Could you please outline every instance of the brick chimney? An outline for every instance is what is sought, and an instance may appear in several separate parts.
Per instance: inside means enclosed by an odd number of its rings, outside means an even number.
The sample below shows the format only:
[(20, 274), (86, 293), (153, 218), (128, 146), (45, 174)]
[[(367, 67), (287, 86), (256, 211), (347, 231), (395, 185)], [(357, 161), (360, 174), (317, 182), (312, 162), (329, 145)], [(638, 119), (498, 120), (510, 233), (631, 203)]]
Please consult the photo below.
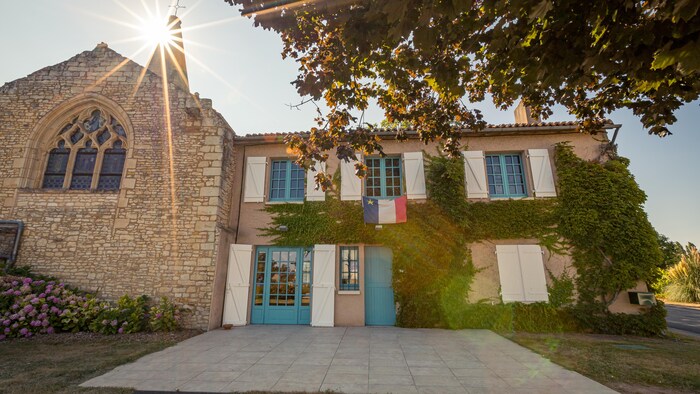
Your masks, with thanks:
[[(189, 85), (185, 55), (184, 50), (184, 43), (181, 26), (181, 21), (176, 15), (169, 15), (168, 22), (169, 29), (173, 38), (169, 48), (163, 48), (165, 63), (165, 69), (167, 76), (168, 82), (172, 83), (189, 92)], [(149, 66), (149, 70), (162, 77), (161, 52), (162, 43), (157, 47)]]
[(522, 124), (534, 124), (540, 122), (539, 118), (534, 118), (532, 115), (532, 109), (524, 104), (522, 100), (521, 100), (516, 108), (514, 112), (515, 116), (515, 123)]

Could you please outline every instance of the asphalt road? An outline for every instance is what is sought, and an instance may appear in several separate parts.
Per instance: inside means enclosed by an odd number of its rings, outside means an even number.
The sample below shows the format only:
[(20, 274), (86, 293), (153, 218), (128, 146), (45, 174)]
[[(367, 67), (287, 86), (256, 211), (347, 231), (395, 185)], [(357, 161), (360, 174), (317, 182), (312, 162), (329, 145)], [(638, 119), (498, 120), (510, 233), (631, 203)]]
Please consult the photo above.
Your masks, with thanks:
[(666, 320), (669, 327), (698, 334), (700, 334), (700, 307), (694, 307), (666, 304), (667, 314)]

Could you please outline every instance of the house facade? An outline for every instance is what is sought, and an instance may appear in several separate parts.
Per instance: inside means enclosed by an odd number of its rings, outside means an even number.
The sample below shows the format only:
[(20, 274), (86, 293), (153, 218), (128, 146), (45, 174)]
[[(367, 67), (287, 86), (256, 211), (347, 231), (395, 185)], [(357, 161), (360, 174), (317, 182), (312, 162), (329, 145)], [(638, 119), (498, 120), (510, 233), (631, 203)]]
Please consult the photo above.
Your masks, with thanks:
[[(326, 172), (340, 175), (339, 189), (332, 194), (314, 189), (314, 171), (305, 172), (293, 163), (294, 157), (283, 142), (283, 134), (260, 134), (235, 137), (235, 177), (232, 208), (234, 240), (231, 246), (223, 321), (232, 324), (309, 324), (317, 326), (333, 326), (394, 325), (397, 307), (392, 291), (392, 254), (390, 245), (359, 244), (280, 245), (261, 229), (271, 226), (272, 218), (266, 207), (276, 204), (299, 204), (333, 198), (360, 203), (363, 196), (389, 200), (406, 195), (409, 204), (421, 204), (427, 200), (424, 155), (438, 155), (438, 144), (424, 144), (415, 136), (404, 143), (389, 139), (382, 142), (386, 156), (358, 154), (358, 158), (369, 168), (365, 180), (355, 176), (354, 162), (341, 161), (332, 155), (324, 166)], [(516, 123), (491, 126), (480, 132), (465, 132), (461, 143), (467, 148), (462, 153), (465, 175), (466, 200), (484, 202), (508, 199), (556, 199), (556, 175), (553, 158), (555, 144), (569, 142), (578, 156), (587, 160), (596, 160), (609, 143), (606, 131), (594, 136), (578, 132), (575, 122), (540, 123), (528, 118), (516, 116)], [(550, 252), (535, 239), (491, 239), (469, 244), (472, 260), (478, 271), (468, 299), (495, 302), (548, 302), (549, 271), (556, 278), (565, 273), (576, 275), (570, 256)], [(614, 312), (636, 313), (638, 307), (630, 304), (625, 297), (619, 297), (610, 309)], [(641, 282), (636, 290), (645, 291), (646, 287)]]
[[(341, 181), (334, 195), (315, 189), (313, 172), (298, 168), (280, 133), (238, 136), (208, 100), (189, 90), (183, 56), (167, 64), (144, 68), (100, 43), (95, 49), (0, 86), (0, 216), (0, 220), (16, 220), (25, 223), (16, 265), (30, 265), (35, 272), (58, 277), (75, 286), (114, 300), (124, 294), (168, 297), (186, 308), (186, 326), (211, 330), (225, 324), (303, 324), (317, 326), (394, 325), (397, 307), (392, 288), (392, 245), (330, 243), (313, 245), (279, 245), (261, 229), (271, 226), (272, 216), (265, 208), (277, 204), (300, 204), (334, 198), (359, 204), (364, 196), (386, 201), (405, 196), (411, 205), (427, 201), (424, 155), (437, 153), (437, 144), (424, 145), (416, 137), (402, 143), (387, 138), (383, 143), (386, 155), (357, 155), (369, 168), (369, 176), (362, 180), (354, 175), (354, 163), (329, 158), (324, 171), (339, 174)], [(556, 174), (552, 158), (554, 145), (568, 140), (578, 156), (593, 161), (608, 143), (605, 130), (596, 136), (578, 133), (575, 122), (537, 123), (520, 109), (515, 123), (491, 126), (480, 132), (463, 132), (466, 200), (556, 199)], [(468, 297), (475, 300), (536, 302), (548, 300), (546, 269), (558, 276), (565, 271), (575, 274), (568, 255), (552, 255), (534, 239), (500, 239), (469, 244), (473, 262), (479, 270)], [(610, 309), (619, 313), (638, 311), (621, 296)]]

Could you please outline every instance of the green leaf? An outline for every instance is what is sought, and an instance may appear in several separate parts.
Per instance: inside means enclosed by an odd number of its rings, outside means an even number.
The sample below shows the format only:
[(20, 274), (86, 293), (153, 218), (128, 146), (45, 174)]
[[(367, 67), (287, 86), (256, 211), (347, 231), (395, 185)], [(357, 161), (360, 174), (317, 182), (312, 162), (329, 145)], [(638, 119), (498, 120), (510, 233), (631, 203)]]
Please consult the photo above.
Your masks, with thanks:
[(700, 71), (700, 40), (688, 43), (682, 47), (671, 50), (663, 49), (657, 52), (652, 63), (652, 69), (656, 70), (660, 70), (674, 65), (678, 66), (679, 71), (686, 75)]

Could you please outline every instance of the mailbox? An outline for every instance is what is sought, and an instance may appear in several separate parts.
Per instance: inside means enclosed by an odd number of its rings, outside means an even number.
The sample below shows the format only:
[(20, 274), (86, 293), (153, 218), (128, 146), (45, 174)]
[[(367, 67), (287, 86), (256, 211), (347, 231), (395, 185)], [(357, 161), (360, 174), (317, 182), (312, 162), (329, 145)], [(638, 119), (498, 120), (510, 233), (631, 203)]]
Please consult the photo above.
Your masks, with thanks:
[(640, 292), (633, 291), (629, 292), (629, 299), (631, 304), (647, 306), (651, 306), (656, 304), (656, 300), (654, 294), (650, 292)]

